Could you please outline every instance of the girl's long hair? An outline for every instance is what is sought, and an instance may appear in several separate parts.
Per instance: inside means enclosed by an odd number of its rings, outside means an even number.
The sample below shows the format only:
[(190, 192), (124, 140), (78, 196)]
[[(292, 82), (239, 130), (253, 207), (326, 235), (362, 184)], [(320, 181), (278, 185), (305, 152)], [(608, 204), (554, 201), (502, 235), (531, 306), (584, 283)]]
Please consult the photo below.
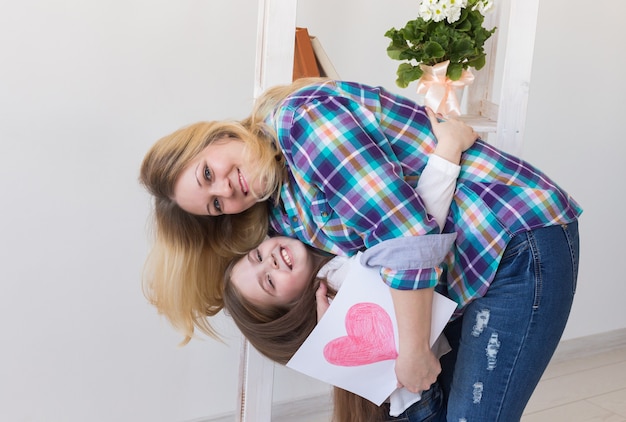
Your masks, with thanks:
[(389, 419), (389, 415), (383, 406), (379, 406), (364, 398), (346, 390), (337, 387), (333, 387), (333, 400), (334, 404), (332, 421), (337, 422), (381, 422)]
[[(334, 297), (336, 290), (329, 286), (326, 279), (315, 276), (328, 259), (322, 261), (315, 271), (303, 294), (290, 306), (284, 306), (260, 307), (245, 299), (235, 287), (230, 278), (232, 268), (238, 260), (233, 260), (226, 271), (224, 281), (224, 303), (226, 313), (232, 317), (235, 323), (246, 339), (262, 354), (271, 360), (285, 366), (317, 325), (317, 311), (315, 295), (317, 289), (321, 283), (326, 283), (329, 297)], [(333, 387), (333, 422), (376, 422), (385, 420), (385, 409), (355, 394), (338, 387)], [(312, 248), (310, 253), (315, 253)]]

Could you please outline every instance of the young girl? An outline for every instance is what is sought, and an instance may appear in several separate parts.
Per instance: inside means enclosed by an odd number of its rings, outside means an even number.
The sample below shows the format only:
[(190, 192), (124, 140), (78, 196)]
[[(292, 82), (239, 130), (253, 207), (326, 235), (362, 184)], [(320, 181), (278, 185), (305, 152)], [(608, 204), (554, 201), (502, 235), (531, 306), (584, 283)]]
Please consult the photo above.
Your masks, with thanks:
[[(355, 258), (342, 256), (333, 257), (316, 250), (295, 239), (287, 237), (272, 237), (265, 240), (256, 248), (232, 263), (225, 274), (224, 305), (242, 333), (258, 351), (277, 363), (286, 364), (308, 336), (329, 305), (327, 297), (333, 297), (345, 278), (346, 263)], [(392, 395), (389, 403), (379, 407), (367, 400), (339, 388), (334, 387), (334, 421), (373, 421), (394, 420), (387, 416), (404, 417), (409, 421), (433, 420), (444, 417), (445, 412), (438, 383), (434, 385), (418, 397), (405, 390), (401, 393), (404, 399), (399, 404), (396, 396)], [(419, 180), (416, 190), (421, 197), (430, 216), (443, 228), (454, 192), (455, 182), (460, 170), (459, 166), (434, 155), (430, 159)], [(448, 343), (443, 339), (444, 346), (439, 346), (438, 357), (449, 350), (444, 347)]]
[[(389, 285), (398, 322), (400, 343), (395, 367), (398, 380), (410, 391), (426, 390), (443, 368), (429, 348), (431, 307), (434, 287), (441, 278), (446, 294), (458, 304), (456, 316), (462, 328), (450, 342), (459, 341), (457, 366), (444, 367), (443, 371), (454, 370), (447, 413), (451, 420), (517, 421), (561, 338), (573, 302), (578, 266), (578, 204), (544, 173), (525, 162), (478, 140), (463, 155), (455, 196), (443, 234), (426, 213), (422, 201), (414, 188), (424, 166), (443, 138), (438, 132), (448, 127), (412, 101), (379, 88), (346, 81), (300, 80), (291, 85), (268, 90), (258, 101), (250, 117), (243, 122), (198, 123), (159, 140), (142, 163), (141, 181), (155, 196), (156, 240), (147, 273), (154, 303), (190, 336), (194, 323), (210, 331), (206, 317), (222, 307), (222, 276), (229, 259), (258, 245), (266, 233), (268, 218), (273, 233), (297, 238), (314, 247), (333, 254), (351, 256), (364, 249), (363, 264), (379, 268), (382, 279)], [(457, 148), (445, 152), (459, 159), (462, 150)], [(410, 252), (413, 261), (395, 261)], [(488, 362), (484, 361), (486, 348), (492, 351)], [(444, 235), (456, 232), (455, 241)]]
[[(259, 352), (277, 363), (285, 365), (307, 338), (329, 305), (329, 298), (333, 298), (344, 279), (344, 272), (347, 262), (355, 258), (341, 257), (330, 257), (305, 245), (297, 239), (285, 237), (271, 237), (262, 242), (259, 247), (237, 260), (229, 267), (225, 276), (224, 307), (242, 333)], [(406, 391), (402, 391), (405, 405), (392, 401), (397, 397), (393, 396), (380, 407), (363, 398), (338, 387), (333, 387), (333, 421), (376, 422), (399, 419), (413, 422), (445, 420), (444, 398), (439, 386), (436, 382), (432, 387), (418, 396)]]

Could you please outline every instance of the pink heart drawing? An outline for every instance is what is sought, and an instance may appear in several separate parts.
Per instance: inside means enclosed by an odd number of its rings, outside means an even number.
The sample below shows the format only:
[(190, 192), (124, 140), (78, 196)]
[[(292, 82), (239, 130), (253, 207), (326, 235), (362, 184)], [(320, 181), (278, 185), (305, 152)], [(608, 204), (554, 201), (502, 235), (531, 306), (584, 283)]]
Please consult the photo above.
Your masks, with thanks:
[(337, 338), (326, 344), (323, 351), (325, 359), (332, 364), (340, 366), (359, 366), (396, 358), (398, 354), (395, 345), (393, 326), (390, 315), (380, 306), (374, 303), (358, 303), (350, 308), (346, 314), (345, 321), (347, 336)]

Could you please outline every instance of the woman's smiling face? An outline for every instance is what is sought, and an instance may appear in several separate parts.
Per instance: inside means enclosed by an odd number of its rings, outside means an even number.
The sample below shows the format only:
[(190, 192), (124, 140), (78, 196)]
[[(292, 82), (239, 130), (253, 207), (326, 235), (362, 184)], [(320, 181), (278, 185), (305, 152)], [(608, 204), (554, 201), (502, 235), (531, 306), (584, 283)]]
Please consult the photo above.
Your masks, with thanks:
[(301, 295), (314, 276), (316, 265), (315, 258), (301, 241), (287, 237), (273, 237), (267, 239), (260, 244), (258, 248), (251, 251), (234, 265), (231, 274), (231, 281), (242, 296), (254, 304), (264, 306), (270, 306), (274, 305), (285, 306), (291, 303)]
[(205, 215), (238, 214), (250, 208), (258, 201), (251, 191), (251, 186), (258, 192), (262, 190), (261, 182), (257, 180), (254, 186), (248, 185), (255, 182), (246, 179), (246, 174), (249, 174), (251, 166), (245, 159), (244, 144), (241, 140), (233, 138), (223, 138), (213, 142), (203, 149), (184, 169), (175, 184), (173, 200), (184, 210), (194, 215)]

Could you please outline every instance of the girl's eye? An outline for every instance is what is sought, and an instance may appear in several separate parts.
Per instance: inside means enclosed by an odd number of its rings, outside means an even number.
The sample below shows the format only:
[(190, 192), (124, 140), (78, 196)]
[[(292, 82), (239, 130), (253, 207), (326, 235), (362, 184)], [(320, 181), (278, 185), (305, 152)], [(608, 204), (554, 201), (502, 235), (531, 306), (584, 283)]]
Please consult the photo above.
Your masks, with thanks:
[(270, 276), (269, 277), (269, 274), (267, 278), (268, 282), (273, 289), (274, 287), (274, 285)]
[(257, 248), (256, 253), (258, 261), (258, 262), (262, 262), (262, 258), (259, 250)]
[(211, 175), (210, 168), (209, 170), (208, 166), (205, 166), (204, 171), (204, 176), (205, 180), (209, 181), (210, 182), (212, 178)]
[(220, 214), (222, 210), (218, 199), (214, 199), (213, 205), (216, 210), (217, 210)]

